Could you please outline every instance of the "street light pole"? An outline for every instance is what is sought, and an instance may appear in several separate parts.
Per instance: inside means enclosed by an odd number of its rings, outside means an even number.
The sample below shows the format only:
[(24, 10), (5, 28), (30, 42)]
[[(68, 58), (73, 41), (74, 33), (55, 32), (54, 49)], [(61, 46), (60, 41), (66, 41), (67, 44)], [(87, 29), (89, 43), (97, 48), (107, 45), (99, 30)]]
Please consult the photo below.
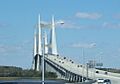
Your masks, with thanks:
[(89, 74), (88, 70), (89, 66), (89, 65), (90, 64), (86, 63), (86, 76), (88, 81)]
[[(83, 59), (82, 72), (83, 76), (85, 76), (84, 70), (85, 68), (85, 59), (84, 52), (84, 48), (82, 48), (82, 55)], [(81, 80), (84, 81), (84, 78)]]
[(43, 37), (43, 51), (42, 64), (42, 84), (44, 84), (45, 80), (44, 80), (45, 78), (44, 73), (45, 75), (44, 69), (44, 65), (45, 61), (44, 63), (45, 58), (44, 60), (45, 56), (45, 34)]

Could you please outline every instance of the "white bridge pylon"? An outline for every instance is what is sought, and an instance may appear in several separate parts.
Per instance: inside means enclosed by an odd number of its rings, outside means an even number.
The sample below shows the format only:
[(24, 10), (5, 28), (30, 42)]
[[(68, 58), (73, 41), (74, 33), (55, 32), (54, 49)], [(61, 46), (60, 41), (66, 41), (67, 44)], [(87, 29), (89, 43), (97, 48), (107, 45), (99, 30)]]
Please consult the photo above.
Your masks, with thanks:
[(44, 32), (44, 28), (50, 29), (50, 34), (49, 37), (50, 35), (49, 39), (50, 38), (48, 42), (48, 37), (46, 36), (48, 36), (46, 32), (45, 35), (45, 54), (58, 55), (57, 46), (56, 38), (55, 25), (59, 23), (61, 24), (65, 23), (63, 21), (55, 22), (55, 19), (53, 15), (52, 18), (51, 23), (46, 24), (41, 22), (41, 17), (39, 14), (38, 18), (38, 21), (37, 28), (35, 28), (34, 37), (34, 43), (33, 47), (34, 45), (33, 50), (33, 56), (32, 69), (36, 71), (40, 71), (41, 67), (41, 58), (43, 53), (42, 52), (43, 50), (42, 45), (43, 47), (42, 41), (43, 43), (42, 37), (43, 39), (42, 34), (43, 30)]

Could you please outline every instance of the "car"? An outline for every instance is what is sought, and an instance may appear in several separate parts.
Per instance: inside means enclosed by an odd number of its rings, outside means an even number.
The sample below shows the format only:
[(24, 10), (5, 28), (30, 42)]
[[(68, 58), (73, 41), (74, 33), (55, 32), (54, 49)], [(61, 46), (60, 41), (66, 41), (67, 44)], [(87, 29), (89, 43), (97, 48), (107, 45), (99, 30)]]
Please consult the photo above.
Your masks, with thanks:
[(108, 73), (109, 72), (105, 72), (106, 76)]
[(99, 73), (99, 71), (96, 71), (96, 73)]
[(97, 83), (99, 84), (103, 84), (104, 83), (104, 79), (100, 78), (98, 80), (97, 78)]
[(111, 83), (110, 79), (105, 79), (103, 84), (111, 84)]

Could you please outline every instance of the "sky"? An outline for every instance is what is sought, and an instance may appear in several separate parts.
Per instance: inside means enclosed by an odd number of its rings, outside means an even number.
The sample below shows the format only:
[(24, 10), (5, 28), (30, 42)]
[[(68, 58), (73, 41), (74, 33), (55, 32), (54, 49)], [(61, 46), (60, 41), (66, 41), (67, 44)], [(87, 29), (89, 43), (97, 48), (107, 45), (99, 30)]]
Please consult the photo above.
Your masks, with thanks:
[[(59, 54), (67, 57), (74, 60), (75, 62), (79, 63), (88, 62), (88, 60), (93, 60), (94, 58), (97, 62), (101, 62), (105, 65), (102, 67), (105, 67), (120, 68), (120, 14), (120, 0), (0, 0), (0, 65), (5, 65), (16, 66), (26, 68), (31, 68), (33, 55), (33, 39), (35, 26), (37, 22), (38, 14), (42, 15), (41, 16), (41, 20), (49, 23), (51, 20), (51, 16), (54, 14), (56, 22), (60, 20), (64, 21), (64, 25), (56, 25), (57, 42), (58, 50)], [(84, 50), (84, 56), (82, 55), (83, 51), (81, 50)]]

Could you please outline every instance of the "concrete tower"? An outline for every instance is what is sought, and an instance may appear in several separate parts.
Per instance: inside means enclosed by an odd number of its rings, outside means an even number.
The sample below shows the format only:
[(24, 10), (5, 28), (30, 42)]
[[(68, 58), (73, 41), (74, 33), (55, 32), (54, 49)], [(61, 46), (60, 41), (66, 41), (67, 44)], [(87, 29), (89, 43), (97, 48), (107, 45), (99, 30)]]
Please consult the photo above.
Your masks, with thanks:
[[(32, 69), (36, 71), (40, 71), (41, 62), (42, 52), (42, 42), (41, 35), (42, 37), (41, 32), (41, 28), (40, 15), (38, 16), (38, 20), (37, 29), (35, 31), (34, 38), (34, 49), (33, 56), (34, 56), (33, 60)], [(37, 30), (37, 33), (36, 31)]]
[(37, 54), (37, 50), (36, 39), (37, 33), (36, 35), (36, 30), (35, 28), (34, 37), (34, 47), (33, 51), (34, 49), (33, 55), (35, 56)]
[(53, 15), (52, 17), (52, 25), (51, 23), (52, 27), (51, 31), (50, 44), (49, 53), (54, 55), (58, 55), (57, 48), (56, 39), (55, 26), (55, 20)]
[(34, 39), (33, 52), (33, 58), (32, 65), (32, 69), (35, 70), (35, 57), (37, 53), (37, 49), (36, 40), (37, 33), (36, 35), (36, 28), (34, 34)]
[(37, 54), (36, 61), (37, 61), (36, 65), (36, 69), (34, 70), (39, 71), (40, 71), (41, 62), (42, 50), (42, 42), (41, 35), (42, 37), (41, 32), (41, 24), (40, 19), (41, 19), (39, 14), (38, 19), (38, 32), (37, 36), (38, 34), (37, 38), (38, 36), (37, 41)]
[(41, 22), (40, 21), (41, 19), (39, 14), (38, 19), (38, 53), (41, 57), (42, 53), (42, 41), (41, 36), (42, 38), (41, 29)]
[(46, 32), (45, 33), (44, 37), (45, 39), (44, 43), (45, 41), (45, 54), (48, 54), (48, 40)]

